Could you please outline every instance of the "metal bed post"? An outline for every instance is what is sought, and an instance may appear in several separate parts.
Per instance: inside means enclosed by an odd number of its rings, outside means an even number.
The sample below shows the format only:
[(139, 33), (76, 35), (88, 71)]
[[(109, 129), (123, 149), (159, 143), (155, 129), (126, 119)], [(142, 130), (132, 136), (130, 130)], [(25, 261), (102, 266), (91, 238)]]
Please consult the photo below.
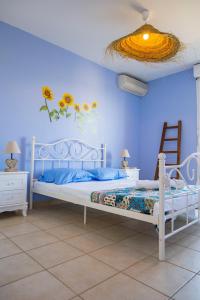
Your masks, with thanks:
[(158, 156), (159, 162), (159, 260), (163, 261), (164, 259), (165, 261), (165, 202), (164, 204), (165, 198), (165, 162), (166, 156), (164, 153), (160, 153)]
[[(197, 160), (197, 180), (196, 184), (199, 185), (200, 185), (200, 154), (198, 151)], [(198, 221), (200, 221), (200, 191), (198, 191), (198, 201), (197, 205), (198, 211), (197, 210), (198, 216)]]
[(87, 206), (84, 206), (84, 225), (86, 225), (87, 221)]
[(30, 194), (29, 205), (29, 209), (31, 210), (33, 206), (33, 193), (32, 189), (33, 185), (34, 173), (34, 163), (35, 147), (35, 143), (36, 139), (34, 135), (32, 138), (32, 143), (31, 158), (31, 162), (30, 177)]
[(105, 169), (106, 165), (106, 144), (103, 144), (101, 145), (102, 149), (101, 157), (102, 163), (102, 167), (104, 167)]

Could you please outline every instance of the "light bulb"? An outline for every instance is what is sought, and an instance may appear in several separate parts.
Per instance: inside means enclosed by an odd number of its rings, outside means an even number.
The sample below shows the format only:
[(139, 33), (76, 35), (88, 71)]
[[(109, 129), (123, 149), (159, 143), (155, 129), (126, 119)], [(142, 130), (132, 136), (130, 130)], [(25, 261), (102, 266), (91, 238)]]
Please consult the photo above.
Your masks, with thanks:
[(149, 39), (149, 35), (150, 34), (147, 33), (143, 34), (143, 38), (144, 40), (148, 40)]

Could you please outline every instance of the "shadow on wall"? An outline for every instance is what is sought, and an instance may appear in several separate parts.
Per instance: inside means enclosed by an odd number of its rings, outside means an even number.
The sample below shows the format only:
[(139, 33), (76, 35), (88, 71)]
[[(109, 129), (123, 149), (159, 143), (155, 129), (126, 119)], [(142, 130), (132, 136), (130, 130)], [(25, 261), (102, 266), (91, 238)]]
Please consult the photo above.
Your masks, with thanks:
[[(20, 145), (21, 155), (18, 168), (20, 169), (18, 170), (30, 170), (30, 167), (27, 168), (26, 160), (27, 154), (26, 156), (27, 152), (27, 141), (25, 137), (22, 137), (20, 140)], [(30, 158), (29, 161), (30, 163)]]
[(107, 152), (106, 157), (106, 167), (111, 167), (112, 163), (112, 156), (111, 152)]

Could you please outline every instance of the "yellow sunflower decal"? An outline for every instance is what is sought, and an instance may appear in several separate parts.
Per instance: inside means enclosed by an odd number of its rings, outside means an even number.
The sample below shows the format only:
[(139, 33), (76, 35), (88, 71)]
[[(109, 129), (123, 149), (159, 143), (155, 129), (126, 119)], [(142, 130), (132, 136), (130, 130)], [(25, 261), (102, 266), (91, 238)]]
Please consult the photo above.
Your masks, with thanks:
[(64, 93), (62, 99), (66, 104), (68, 106), (73, 106), (74, 104), (74, 99), (72, 95), (68, 93)]
[(87, 112), (91, 111), (90, 110), (90, 108), (89, 104), (85, 103), (83, 105), (83, 110)]
[(61, 110), (65, 108), (66, 106), (66, 104), (64, 100), (62, 98), (58, 103), (59, 106)]
[(79, 113), (81, 110), (80, 104), (76, 103), (75, 102), (74, 107), (75, 111)]
[(92, 109), (96, 109), (98, 105), (97, 101), (93, 101), (91, 105)]
[(47, 86), (43, 86), (42, 89), (42, 94), (44, 98), (50, 100), (48, 101), (52, 101), (54, 99), (54, 95), (52, 89)]

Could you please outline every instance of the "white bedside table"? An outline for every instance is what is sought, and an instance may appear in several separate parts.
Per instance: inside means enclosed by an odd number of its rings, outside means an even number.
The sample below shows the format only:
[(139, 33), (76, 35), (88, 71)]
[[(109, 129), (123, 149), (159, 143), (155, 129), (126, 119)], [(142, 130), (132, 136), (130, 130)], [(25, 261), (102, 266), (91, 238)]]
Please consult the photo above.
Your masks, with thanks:
[(17, 171), (19, 172), (0, 172), (0, 212), (18, 210), (22, 210), (22, 215), (25, 216), (27, 215), (27, 178), (28, 172), (23, 172)]
[(135, 181), (139, 180), (139, 173), (140, 169), (134, 168), (124, 168), (126, 169), (122, 169), (125, 171), (129, 178)]

